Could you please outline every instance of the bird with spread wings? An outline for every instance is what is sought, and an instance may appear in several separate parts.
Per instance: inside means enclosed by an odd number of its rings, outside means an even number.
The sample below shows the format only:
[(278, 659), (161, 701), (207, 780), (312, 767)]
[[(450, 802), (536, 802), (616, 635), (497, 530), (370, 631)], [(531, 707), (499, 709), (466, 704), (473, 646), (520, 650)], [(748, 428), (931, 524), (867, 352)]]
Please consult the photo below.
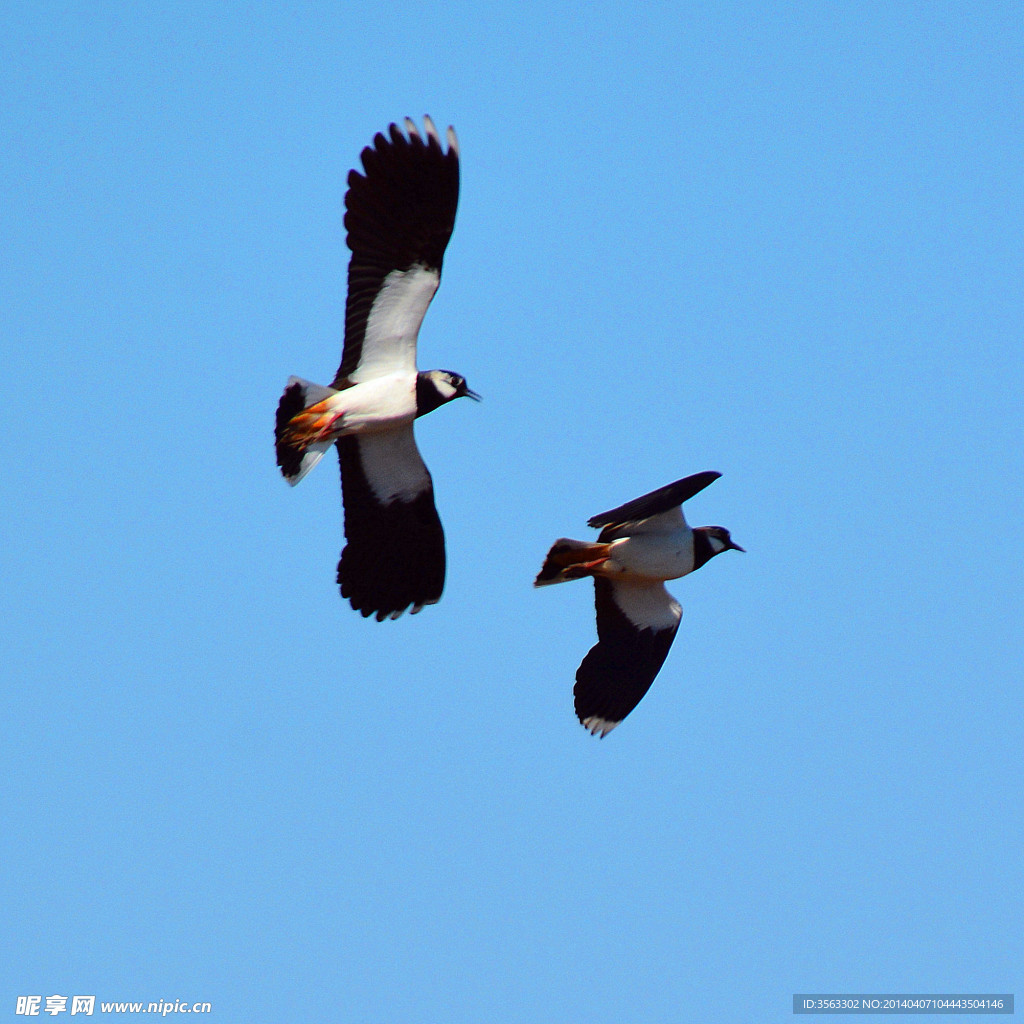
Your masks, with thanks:
[(397, 618), (409, 607), (413, 613), (441, 599), (446, 571), (445, 537), (435, 505), (432, 478), (417, 448), (413, 420), (459, 397), (478, 398), (461, 375), (445, 370), (417, 371), (416, 352), (419, 329), (440, 282), (443, 259), (454, 225), (459, 192), (459, 147), (453, 128), (448, 127), (445, 148), (431, 119), (425, 116), (423, 135), (411, 119), (404, 120), (404, 131), (394, 123), (361, 152), (362, 172), (351, 170), (345, 199), (347, 242), (350, 251), (343, 354), (339, 370), (328, 388), (292, 376), (278, 404), (275, 432), (277, 463), (289, 484), (297, 484), (334, 445), (340, 460), (346, 543), (336, 571), (341, 593), (364, 617)]

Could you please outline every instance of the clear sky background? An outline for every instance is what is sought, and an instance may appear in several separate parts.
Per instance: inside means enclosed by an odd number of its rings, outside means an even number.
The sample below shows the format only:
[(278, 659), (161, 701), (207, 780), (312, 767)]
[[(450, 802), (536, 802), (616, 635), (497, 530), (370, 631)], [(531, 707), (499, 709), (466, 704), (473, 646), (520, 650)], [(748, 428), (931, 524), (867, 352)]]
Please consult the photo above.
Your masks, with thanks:
[[(1012, 992), (1024, 997), (1021, 650), (1024, 478), (1024, 10), (1019, 3), (438, 3), (94, 3), (7, 2), (0, 11), (2, 431), (3, 678), (0, 1019), (13, 1019), (18, 995), (94, 994), (98, 1000), (209, 1001), (222, 1022), (750, 1022), (790, 1020), (793, 992)], [(334, 457), (291, 491), (274, 467), (272, 413), (290, 373), (327, 383), (339, 364), (347, 258), (341, 221), (345, 176), (378, 129), (425, 111), (460, 133), (463, 193), (441, 288), (421, 332), (420, 366), (458, 370), (485, 399), (449, 405), (416, 425), (448, 537), (449, 575), (442, 603), (381, 625), (352, 613), (333, 582), (343, 532)], [(692, 524), (725, 524), (744, 548), (669, 586), (686, 610), (666, 666), (640, 707), (603, 742), (582, 730), (571, 709), (574, 670), (594, 639), (592, 586), (532, 590), (532, 578), (556, 536), (588, 537), (588, 516), (705, 468), (724, 476), (687, 506)]]

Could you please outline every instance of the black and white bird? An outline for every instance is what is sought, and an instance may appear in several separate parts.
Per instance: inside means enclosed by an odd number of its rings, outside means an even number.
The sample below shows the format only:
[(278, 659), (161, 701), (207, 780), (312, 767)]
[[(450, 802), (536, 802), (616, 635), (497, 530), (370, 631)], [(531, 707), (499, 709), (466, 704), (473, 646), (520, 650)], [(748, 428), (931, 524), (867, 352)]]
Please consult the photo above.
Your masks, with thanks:
[(586, 577), (594, 577), (598, 641), (578, 667), (574, 689), (575, 709), (580, 722), (593, 734), (606, 735), (636, 707), (654, 680), (666, 658), (679, 625), (682, 608), (663, 586), (665, 581), (689, 574), (726, 549), (744, 550), (732, 541), (728, 530), (718, 526), (688, 527), (681, 506), (721, 475), (708, 470), (679, 480), (590, 519), (588, 525), (602, 530), (596, 543), (562, 538), (553, 544), (534, 583), (539, 587)]
[(411, 606), (412, 614), (441, 599), (446, 569), (444, 533), (435, 507), (432, 480), (415, 442), (413, 420), (461, 396), (478, 399), (461, 375), (443, 370), (417, 372), (416, 351), (419, 329), (440, 281), (443, 257), (454, 226), (459, 192), (459, 148), (453, 128), (448, 127), (446, 149), (430, 117), (424, 117), (424, 133), (407, 117), (404, 132), (395, 123), (361, 152), (363, 174), (353, 169), (348, 177), (344, 219), (350, 256), (343, 353), (339, 370), (329, 388), (291, 377), (276, 410), (276, 460), (286, 480), (294, 486), (311, 470), (333, 444), (340, 459), (346, 539), (336, 573), (341, 592), (364, 617), (396, 618)]

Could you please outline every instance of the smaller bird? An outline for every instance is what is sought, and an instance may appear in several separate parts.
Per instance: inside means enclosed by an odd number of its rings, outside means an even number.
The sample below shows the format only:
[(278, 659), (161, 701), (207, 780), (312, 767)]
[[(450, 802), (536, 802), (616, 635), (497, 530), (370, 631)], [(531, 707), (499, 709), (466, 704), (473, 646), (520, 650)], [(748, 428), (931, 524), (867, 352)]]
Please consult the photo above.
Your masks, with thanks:
[(681, 506), (722, 474), (707, 470), (684, 478), (589, 519), (588, 526), (602, 529), (596, 543), (563, 538), (554, 542), (533, 585), (540, 587), (587, 577), (594, 577), (598, 641), (579, 665), (574, 689), (575, 711), (581, 723), (594, 735), (605, 736), (633, 710), (647, 692), (665, 660), (679, 626), (682, 608), (666, 589), (663, 582), (689, 574), (726, 549), (745, 551), (731, 540), (729, 531), (720, 526), (688, 527)]

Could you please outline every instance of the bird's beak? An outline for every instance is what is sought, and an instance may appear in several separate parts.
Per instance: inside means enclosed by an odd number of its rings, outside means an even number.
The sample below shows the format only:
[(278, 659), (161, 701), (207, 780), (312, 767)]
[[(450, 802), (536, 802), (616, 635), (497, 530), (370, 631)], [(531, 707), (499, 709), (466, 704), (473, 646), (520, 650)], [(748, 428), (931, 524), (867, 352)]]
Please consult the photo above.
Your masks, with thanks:
[(730, 540), (730, 548), (741, 552), (746, 553), (746, 549), (743, 548), (737, 544), (736, 544)]
[(478, 402), (482, 401), (482, 397), (477, 393), (466, 387), (463, 393), (464, 396), (472, 399)]

